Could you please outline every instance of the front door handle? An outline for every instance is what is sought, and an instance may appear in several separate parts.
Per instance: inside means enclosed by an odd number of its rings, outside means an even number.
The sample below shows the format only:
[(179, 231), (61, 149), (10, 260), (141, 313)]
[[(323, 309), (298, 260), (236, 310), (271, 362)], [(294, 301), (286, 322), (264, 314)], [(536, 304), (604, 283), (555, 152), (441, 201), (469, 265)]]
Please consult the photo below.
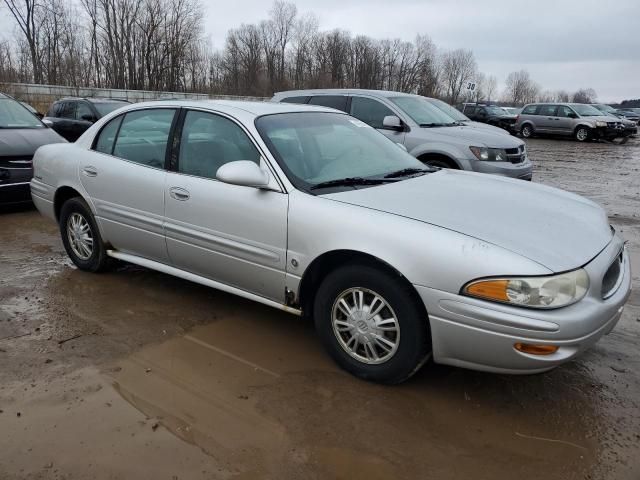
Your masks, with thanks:
[(87, 166), (83, 168), (83, 174), (89, 177), (95, 177), (98, 175), (98, 171), (97, 170), (94, 166)]
[(185, 201), (189, 199), (190, 195), (188, 191), (182, 188), (178, 187), (171, 187), (169, 190), (170, 196), (175, 199), (181, 201)]

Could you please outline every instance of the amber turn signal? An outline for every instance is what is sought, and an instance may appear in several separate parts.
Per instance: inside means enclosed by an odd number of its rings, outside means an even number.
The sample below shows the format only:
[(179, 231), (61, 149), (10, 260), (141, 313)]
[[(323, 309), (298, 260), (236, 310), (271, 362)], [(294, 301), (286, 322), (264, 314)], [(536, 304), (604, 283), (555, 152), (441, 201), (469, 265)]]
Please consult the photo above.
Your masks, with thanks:
[(515, 343), (514, 346), (515, 349), (521, 352), (533, 355), (550, 355), (556, 352), (559, 347), (554, 345), (541, 345), (521, 343)]
[(504, 302), (509, 302), (509, 298), (507, 295), (507, 287), (510, 280), (491, 280), (487, 281), (482, 281), (474, 283), (466, 287), (467, 294), (477, 297)]

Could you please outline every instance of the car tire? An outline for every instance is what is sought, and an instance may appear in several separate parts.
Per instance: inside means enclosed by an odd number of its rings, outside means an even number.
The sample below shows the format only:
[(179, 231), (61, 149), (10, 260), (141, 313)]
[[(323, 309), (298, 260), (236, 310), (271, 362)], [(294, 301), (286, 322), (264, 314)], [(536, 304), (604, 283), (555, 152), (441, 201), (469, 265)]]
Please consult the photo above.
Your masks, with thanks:
[(64, 247), (68, 255), (76, 266), (83, 271), (98, 272), (106, 269), (113, 263), (107, 255), (98, 227), (87, 203), (80, 197), (75, 197), (66, 201), (61, 208), (59, 225)]
[(584, 142), (589, 140), (591, 137), (591, 129), (585, 126), (581, 126), (576, 129), (575, 134), (575, 136), (574, 134), (576, 140), (580, 142)]
[[(427, 361), (432, 352), (430, 329), (427, 315), (411, 287), (400, 277), (371, 266), (354, 264), (341, 267), (328, 274), (319, 287), (314, 302), (314, 320), (317, 332), (325, 348), (338, 365), (356, 377), (385, 384), (397, 384), (409, 378)], [(368, 312), (380, 308), (379, 313), (372, 318), (368, 318)]]
[(534, 134), (534, 130), (532, 126), (530, 124), (526, 124), (521, 127), (520, 134), (521, 134), (523, 138), (532, 138)]
[(430, 159), (422, 160), (424, 164), (434, 167), (444, 169), (458, 169), (457, 167), (453, 165), (453, 162), (448, 160), (435, 158), (434, 159)]

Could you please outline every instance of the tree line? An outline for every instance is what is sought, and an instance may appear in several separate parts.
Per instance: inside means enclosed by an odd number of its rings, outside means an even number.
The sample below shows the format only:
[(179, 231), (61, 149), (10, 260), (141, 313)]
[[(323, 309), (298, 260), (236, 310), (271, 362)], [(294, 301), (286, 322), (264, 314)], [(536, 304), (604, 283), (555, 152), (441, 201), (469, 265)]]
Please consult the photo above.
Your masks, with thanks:
[[(30, 82), (42, 84), (106, 88), (181, 91), (215, 94), (270, 96), (279, 90), (315, 88), (358, 88), (396, 90), (441, 98), (452, 104), (468, 101), (502, 101), (516, 105), (537, 101), (595, 101), (596, 95), (592, 89), (582, 89), (576, 93), (543, 91), (525, 70), (511, 73), (506, 80), (506, 87), (500, 96), (497, 78), (479, 71), (473, 52), (467, 49), (440, 50), (427, 35), (418, 35), (412, 42), (396, 39), (376, 39), (342, 30), (322, 31), (316, 17), (310, 14), (300, 14), (294, 4), (279, 0), (274, 2), (266, 18), (255, 24), (243, 24), (228, 31), (224, 48), (214, 51), (206, 39), (203, 23), (204, 8), (200, 0), (79, 0), (78, 4), (63, 0), (2, 0), (15, 21), (17, 34), (13, 40), (0, 41), (0, 82)], [(468, 88), (470, 83), (476, 83), (473, 90)]]

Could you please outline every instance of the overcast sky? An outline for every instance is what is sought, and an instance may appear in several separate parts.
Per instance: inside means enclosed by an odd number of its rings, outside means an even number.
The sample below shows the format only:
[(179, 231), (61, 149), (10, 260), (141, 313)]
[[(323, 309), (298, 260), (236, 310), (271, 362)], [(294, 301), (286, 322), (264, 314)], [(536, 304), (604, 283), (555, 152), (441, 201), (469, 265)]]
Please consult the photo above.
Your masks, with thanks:
[[(600, 101), (611, 102), (631, 98), (640, 98), (640, 0), (333, 0), (294, 0), (300, 14), (312, 12), (318, 17), (322, 31), (337, 28), (378, 38), (400, 38), (411, 40), (418, 34), (428, 34), (438, 47), (446, 49), (465, 48), (474, 50), (480, 71), (497, 76), (501, 86), (509, 72), (526, 68), (545, 90), (595, 88)], [(205, 24), (215, 48), (223, 48), (226, 29), (243, 23), (253, 23), (267, 17), (271, 2), (263, 0), (208, 0)]]
[[(505, 77), (513, 70), (527, 69), (543, 89), (555, 90), (562, 89), (595, 88), (600, 101), (611, 102), (640, 97), (640, 0), (356, 0), (293, 0), (300, 14), (311, 12), (317, 16), (322, 30), (339, 28), (377, 38), (400, 38), (412, 41), (416, 34), (428, 34), (440, 49), (468, 48), (474, 51), (480, 69), (483, 73), (496, 75), (502, 89)], [(243, 23), (255, 23), (267, 17), (271, 4), (269, 0), (202, 0), (206, 10), (205, 29), (215, 48), (222, 48), (227, 30)], [(0, 38), (10, 36), (12, 28), (7, 19), (8, 11), (0, 8)]]

